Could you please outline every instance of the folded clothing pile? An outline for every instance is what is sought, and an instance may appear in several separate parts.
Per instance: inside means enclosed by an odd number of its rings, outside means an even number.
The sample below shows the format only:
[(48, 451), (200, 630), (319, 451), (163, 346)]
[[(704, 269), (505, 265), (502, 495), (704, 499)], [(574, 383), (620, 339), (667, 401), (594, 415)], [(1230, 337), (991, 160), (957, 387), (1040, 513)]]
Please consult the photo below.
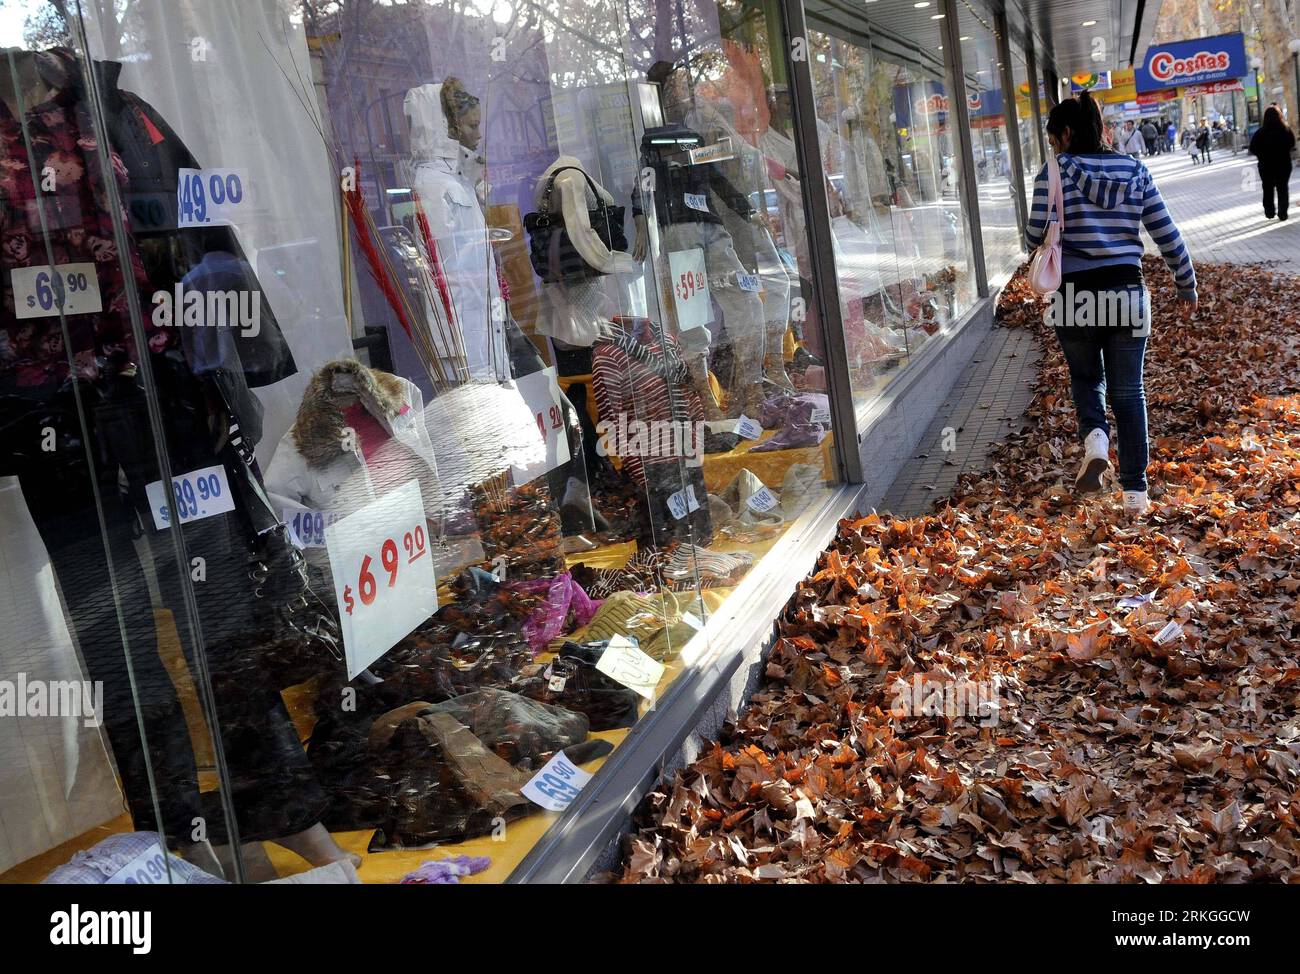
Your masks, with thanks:
[[(695, 628), (683, 620), (683, 614), (688, 611), (689, 599), (671, 591), (662, 590), (652, 593), (616, 592), (604, 601), (590, 623), (581, 633), (582, 642), (604, 642), (616, 636), (624, 636), (634, 640), (642, 652), (661, 662), (677, 652), (694, 634)], [(562, 647), (553, 643), (553, 648), (557, 650)]]

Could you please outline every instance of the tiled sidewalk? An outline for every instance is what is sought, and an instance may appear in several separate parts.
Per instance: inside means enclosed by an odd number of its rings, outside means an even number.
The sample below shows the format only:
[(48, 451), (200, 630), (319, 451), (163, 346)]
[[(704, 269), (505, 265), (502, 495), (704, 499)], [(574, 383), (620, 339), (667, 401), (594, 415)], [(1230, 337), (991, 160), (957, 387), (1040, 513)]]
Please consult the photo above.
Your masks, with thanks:
[(1008, 329), (994, 326), (976, 358), (972, 359), (920, 441), (916, 454), (903, 468), (881, 503), (881, 510), (903, 516), (913, 516), (928, 512), (935, 501), (950, 493), (961, 473), (981, 469), (993, 445), (1023, 425), (1021, 418), (1031, 399), (1030, 383), (1034, 377), (1039, 353), (1030, 333), (1021, 329)]
[[(983, 469), (991, 446), (1022, 425), (1021, 417), (1029, 402), (1039, 351), (1028, 333), (994, 326), (979, 354), (970, 363), (921, 440), (915, 455), (902, 469), (882, 500), (881, 510), (907, 517), (929, 512), (934, 503), (950, 493), (962, 471)], [(1216, 150), (1212, 164), (1193, 166), (1186, 154), (1176, 153), (1145, 160), (1196, 261), (1268, 264), (1278, 269), (1300, 273), (1300, 202), (1287, 222), (1265, 220), (1252, 156)], [(1292, 196), (1300, 196), (1300, 179), (1292, 179)], [(1148, 252), (1158, 253), (1148, 239)]]

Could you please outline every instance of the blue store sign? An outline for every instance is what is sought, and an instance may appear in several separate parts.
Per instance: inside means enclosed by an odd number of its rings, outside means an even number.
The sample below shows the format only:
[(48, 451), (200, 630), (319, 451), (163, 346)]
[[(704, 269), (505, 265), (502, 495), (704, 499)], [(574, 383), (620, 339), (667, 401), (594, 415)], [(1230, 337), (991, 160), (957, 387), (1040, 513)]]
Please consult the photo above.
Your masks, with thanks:
[(1147, 92), (1188, 85), (1239, 79), (1248, 73), (1243, 36), (1240, 32), (1211, 37), (1169, 43), (1148, 48), (1144, 66), (1135, 70), (1135, 85), (1138, 92)]

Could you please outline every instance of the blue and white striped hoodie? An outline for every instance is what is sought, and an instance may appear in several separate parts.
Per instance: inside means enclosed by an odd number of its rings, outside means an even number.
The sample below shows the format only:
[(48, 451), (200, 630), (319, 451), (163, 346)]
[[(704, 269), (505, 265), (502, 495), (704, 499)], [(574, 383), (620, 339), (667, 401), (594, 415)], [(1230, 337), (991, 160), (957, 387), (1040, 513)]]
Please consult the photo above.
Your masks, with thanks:
[[(1066, 219), (1061, 237), (1063, 274), (1111, 265), (1139, 265), (1144, 250), (1139, 226), (1145, 226), (1174, 277), (1179, 298), (1196, 298), (1196, 279), (1190, 255), (1147, 168), (1138, 159), (1114, 152), (1091, 154), (1058, 154)], [(1036, 247), (1044, 240), (1048, 217), (1049, 187), (1046, 165), (1035, 180), (1027, 233), (1029, 246)]]

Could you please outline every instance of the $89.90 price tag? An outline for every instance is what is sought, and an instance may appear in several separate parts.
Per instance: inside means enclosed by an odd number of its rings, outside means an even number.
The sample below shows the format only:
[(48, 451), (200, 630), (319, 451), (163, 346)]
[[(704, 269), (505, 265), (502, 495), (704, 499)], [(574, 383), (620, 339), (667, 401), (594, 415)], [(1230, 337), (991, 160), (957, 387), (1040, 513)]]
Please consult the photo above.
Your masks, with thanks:
[(96, 313), (102, 311), (102, 301), (94, 263), (87, 262), (17, 268), (11, 272), (15, 318), (20, 319), (54, 316), (62, 313), (66, 315)]
[(340, 615), (349, 680), (379, 658), (437, 610), (436, 580), (419, 483), (415, 479), (325, 528), (325, 538)]
[(170, 526), (173, 511), (182, 524), (235, 510), (234, 499), (226, 478), (225, 468), (221, 464), (188, 472), (173, 478), (170, 498), (164, 488), (161, 480), (146, 484), (146, 495), (157, 530), (164, 530)]

